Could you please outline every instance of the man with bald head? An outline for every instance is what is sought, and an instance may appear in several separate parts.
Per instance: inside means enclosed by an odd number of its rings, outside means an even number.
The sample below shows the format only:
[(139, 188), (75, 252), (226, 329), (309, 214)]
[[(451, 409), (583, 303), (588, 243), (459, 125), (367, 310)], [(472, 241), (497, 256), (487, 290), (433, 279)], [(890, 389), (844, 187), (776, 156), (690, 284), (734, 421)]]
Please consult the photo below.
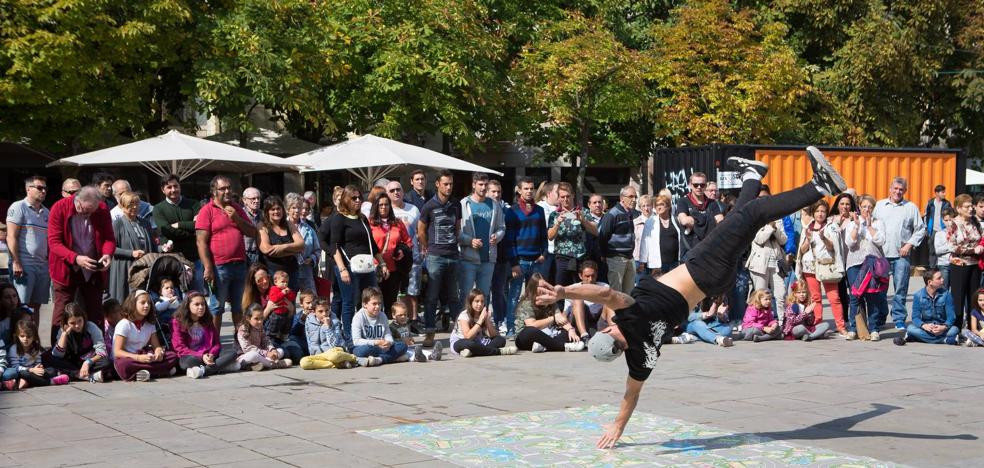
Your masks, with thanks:
[(92, 186), (87, 186), (71, 197), (59, 200), (51, 208), (48, 227), (49, 273), (53, 284), (54, 298), (51, 335), (52, 344), (62, 324), (62, 317), (66, 304), (75, 301), (76, 294), (80, 295), (88, 320), (98, 324), (103, 323), (102, 296), (106, 283), (105, 276), (116, 248), (115, 239), (109, 211), (98, 190)]

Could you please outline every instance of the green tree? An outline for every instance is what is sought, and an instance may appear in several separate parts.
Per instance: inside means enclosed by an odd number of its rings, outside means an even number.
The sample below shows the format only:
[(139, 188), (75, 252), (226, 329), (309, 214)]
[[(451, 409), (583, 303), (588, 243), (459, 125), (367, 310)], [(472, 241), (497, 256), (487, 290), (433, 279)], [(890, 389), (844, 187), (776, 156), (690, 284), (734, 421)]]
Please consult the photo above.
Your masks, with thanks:
[(587, 162), (609, 159), (637, 161), (639, 156), (638, 149), (626, 137), (620, 124), (636, 121), (646, 113), (650, 90), (646, 78), (651, 66), (650, 57), (622, 45), (600, 20), (572, 14), (565, 19), (544, 25), (542, 34), (524, 49), (513, 68), (514, 99), (525, 120), (521, 130), (526, 143), (540, 147), (546, 159), (568, 158), (578, 169), (577, 190), (582, 193)]
[(0, 139), (25, 143), (59, 154), (75, 154), (85, 149), (99, 147), (127, 138), (156, 133), (166, 126), (169, 110), (180, 105), (179, 84), (183, 62), (179, 54), (180, 46), (188, 35), (192, 11), (182, 0), (154, 0), (123, 2), (104, 0), (9, 0), (0, 3)]
[(653, 28), (654, 45), (650, 52), (657, 64), (654, 74), (659, 94), (658, 134), (677, 144), (738, 143), (761, 143), (775, 141), (777, 135), (793, 130), (799, 126), (798, 113), (802, 107), (802, 99), (809, 91), (806, 72), (795, 52), (784, 39), (788, 31), (783, 23), (756, 16), (752, 10), (736, 10), (725, 0), (693, 0), (675, 9), (671, 18)]

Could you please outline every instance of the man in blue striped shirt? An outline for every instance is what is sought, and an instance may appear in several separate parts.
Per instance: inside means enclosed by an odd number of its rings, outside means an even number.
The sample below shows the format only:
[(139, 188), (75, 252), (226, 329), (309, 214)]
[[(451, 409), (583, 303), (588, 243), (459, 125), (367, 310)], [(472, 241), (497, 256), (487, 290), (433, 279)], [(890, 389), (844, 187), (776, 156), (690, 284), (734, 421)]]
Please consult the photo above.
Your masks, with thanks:
[(506, 234), (505, 252), (512, 266), (512, 279), (510, 283), (506, 317), (507, 327), (514, 323), (514, 314), (523, 286), (534, 272), (538, 272), (545, 259), (548, 248), (546, 218), (543, 208), (534, 202), (534, 183), (530, 177), (522, 177), (517, 185), (519, 196), (516, 202), (505, 212)]

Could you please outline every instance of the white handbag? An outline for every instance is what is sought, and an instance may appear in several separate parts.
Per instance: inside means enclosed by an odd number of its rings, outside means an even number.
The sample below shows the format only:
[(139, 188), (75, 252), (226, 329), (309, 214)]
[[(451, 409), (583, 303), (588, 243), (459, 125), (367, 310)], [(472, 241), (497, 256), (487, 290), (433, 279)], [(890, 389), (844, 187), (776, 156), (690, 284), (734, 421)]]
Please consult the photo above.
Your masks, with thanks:
[[(354, 273), (362, 274), (374, 272), (376, 268), (375, 264), (375, 260), (373, 256), (369, 254), (362, 254), (356, 255), (350, 258), (344, 250), (340, 246), (339, 248), (348, 261), (350, 270)], [(370, 253), (373, 240), (365, 223), (360, 218), (360, 221), (367, 233), (368, 239), (370, 243)]]

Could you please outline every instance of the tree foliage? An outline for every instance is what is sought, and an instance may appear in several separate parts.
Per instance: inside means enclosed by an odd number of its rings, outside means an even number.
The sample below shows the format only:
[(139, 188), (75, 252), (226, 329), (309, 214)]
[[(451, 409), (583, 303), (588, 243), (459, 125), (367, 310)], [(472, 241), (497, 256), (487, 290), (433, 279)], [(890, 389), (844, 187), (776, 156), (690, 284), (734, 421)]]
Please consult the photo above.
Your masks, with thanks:
[(181, 74), (180, 44), (187, 39), (192, 12), (185, 2), (178, 0), (143, 0), (122, 2), (106, 0), (5, 0), (0, 5), (0, 139), (27, 143), (37, 148), (66, 153), (118, 143), (122, 137), (159, 133), (166, 125), (167, 108), (181, 104), (176, 76)]

